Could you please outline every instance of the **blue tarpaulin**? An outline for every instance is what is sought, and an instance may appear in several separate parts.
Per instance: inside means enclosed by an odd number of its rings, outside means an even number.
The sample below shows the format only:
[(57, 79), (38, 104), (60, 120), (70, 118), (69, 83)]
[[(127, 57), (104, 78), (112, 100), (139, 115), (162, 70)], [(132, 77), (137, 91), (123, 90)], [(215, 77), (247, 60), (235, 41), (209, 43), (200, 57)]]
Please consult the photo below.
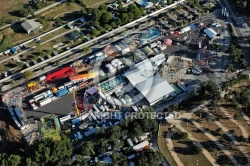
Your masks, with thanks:
[(195, 24), (191, 24), (190, 26), (191, 30), (196, 28), (196, 25)]

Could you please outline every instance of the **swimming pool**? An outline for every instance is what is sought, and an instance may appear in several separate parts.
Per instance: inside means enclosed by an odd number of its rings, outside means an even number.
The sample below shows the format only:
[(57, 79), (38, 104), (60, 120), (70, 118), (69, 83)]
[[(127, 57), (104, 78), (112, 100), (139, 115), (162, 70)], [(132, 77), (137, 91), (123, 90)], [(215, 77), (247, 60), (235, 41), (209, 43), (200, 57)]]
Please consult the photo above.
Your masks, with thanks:
[(142, 35), (141, 38), (143, 40), (148, 40), (161, 36), (161, 33), (158, 29), (154, 28), (152, 29), (150, 29), (147, 33)]
[(183, 92), (182, 89), (181, 89), (175, 85), (173, 84), (171, 85), (175, 91), (176, 94), (178, 95), (182, 93)]
[(141, 0), (140, 3), (140, 5), (146, 7), (148, 4), (147, 0)]

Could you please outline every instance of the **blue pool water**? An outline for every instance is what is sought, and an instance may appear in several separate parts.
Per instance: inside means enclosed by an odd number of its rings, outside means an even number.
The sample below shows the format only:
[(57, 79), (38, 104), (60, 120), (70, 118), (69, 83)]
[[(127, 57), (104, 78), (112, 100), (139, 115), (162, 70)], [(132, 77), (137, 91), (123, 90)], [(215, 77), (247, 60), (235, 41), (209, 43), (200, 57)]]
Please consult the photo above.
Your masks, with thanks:
[(143, 35), (142, 36), (141, 38), (145, 40), (150, 39), (157, 37), (159, 37), (161, 34), (159, 30), (154, 28), (155, 29), (151, 29), (148, 31), (149, 32)]

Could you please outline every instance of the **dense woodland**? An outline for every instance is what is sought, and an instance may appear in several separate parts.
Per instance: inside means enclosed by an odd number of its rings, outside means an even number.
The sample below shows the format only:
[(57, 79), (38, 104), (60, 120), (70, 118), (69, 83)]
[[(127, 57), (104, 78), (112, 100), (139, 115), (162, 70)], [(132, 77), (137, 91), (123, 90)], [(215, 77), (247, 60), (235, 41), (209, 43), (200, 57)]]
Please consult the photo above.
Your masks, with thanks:
[(245, 13), (250, 14), (250, 0), (229, 0), (232, 5), (231, 6), (237, 10), (239, 12), (243, 13), (243, 14)]

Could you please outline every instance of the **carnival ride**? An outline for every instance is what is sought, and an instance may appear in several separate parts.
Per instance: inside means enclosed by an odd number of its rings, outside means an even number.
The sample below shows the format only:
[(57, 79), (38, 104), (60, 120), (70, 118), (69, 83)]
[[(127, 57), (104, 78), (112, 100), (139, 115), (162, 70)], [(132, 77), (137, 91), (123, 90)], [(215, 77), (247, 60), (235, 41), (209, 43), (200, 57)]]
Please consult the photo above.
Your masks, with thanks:
[(95, 78), (98, 74), (94, 72), (92, 73), (84, 74), (72, 76), (69, 77), (71, 81), (82, 81), (87, 80), (93, 78)]

